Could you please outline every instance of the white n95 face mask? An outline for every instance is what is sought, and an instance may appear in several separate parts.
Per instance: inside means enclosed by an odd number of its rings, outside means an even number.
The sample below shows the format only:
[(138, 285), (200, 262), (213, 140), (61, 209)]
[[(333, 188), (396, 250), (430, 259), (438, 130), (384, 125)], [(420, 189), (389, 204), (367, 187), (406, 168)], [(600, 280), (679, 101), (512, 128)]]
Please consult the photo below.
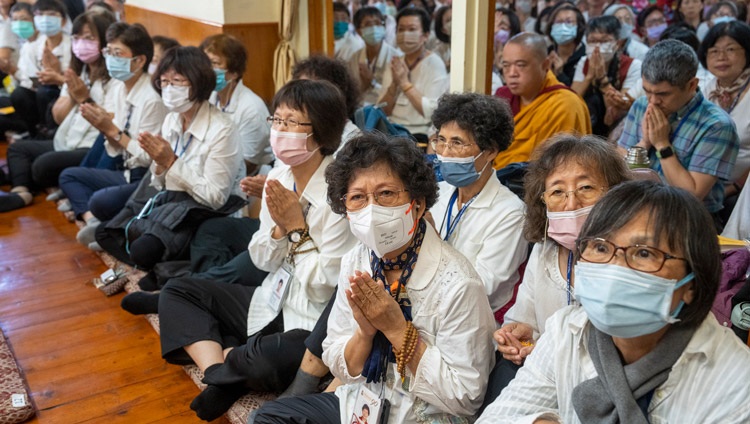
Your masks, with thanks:
[(388, 253), (399, 249), (406, 245), (411, 239), (416, 226), (413, 214), (413, 202), (399, 206), (386, 207), (375, 204), (371, 204), (356, 212), (347, 212), (350, 229), (357, 239), (374, 252), (379, 258)]

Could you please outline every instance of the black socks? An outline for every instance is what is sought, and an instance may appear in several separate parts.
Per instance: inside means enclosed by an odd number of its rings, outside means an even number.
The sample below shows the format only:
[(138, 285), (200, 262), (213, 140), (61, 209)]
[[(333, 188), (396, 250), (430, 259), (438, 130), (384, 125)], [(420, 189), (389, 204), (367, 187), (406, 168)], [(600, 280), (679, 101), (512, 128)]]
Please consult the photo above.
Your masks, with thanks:
[(158, 313), (159, 293), (139, 292), (134, 292), (126, 295), (121, 302), (121, 307), (125, 310), (135, 315), (152, 314)]

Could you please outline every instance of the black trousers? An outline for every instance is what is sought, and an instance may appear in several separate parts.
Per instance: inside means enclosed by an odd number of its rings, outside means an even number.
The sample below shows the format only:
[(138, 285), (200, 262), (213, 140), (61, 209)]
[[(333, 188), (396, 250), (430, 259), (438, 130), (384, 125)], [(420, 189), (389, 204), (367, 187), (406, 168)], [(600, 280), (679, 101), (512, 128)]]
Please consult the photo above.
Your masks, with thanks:
[(78, 166), (89, 149), (78, 149), (71, 151), (55, 151), (53, 140), (24, 140), (9, 145), (7, 153), (7, 159), (11, 180), (13, 186), (23, 186), (31, 188), (57, 187), (59, 176), (67, 167)]
[(295, 397), (290, 397), (264, 403), (254, 416), (254, 421), (252, 414), (248, 424), (339, 424), (339, 398), (333, 393), (321, 393)]
[(496, 351), (496, 363), (489, 377), (488, 385), (483, 403), (477, 414), (477, 416), (481, 415), (485, 408), (495, 400), (506, 386), (513, 380), (517, 372), (521, 366), (503, 358), (501, 353)]
[(321, 359), (322, 359), (323, 349), (322, 344), (327, 335), (327, 325), (330, 314), (336, 298), (337, 293), (335, 290), (326, 307), (322, 313), (312, 331), (305, 341), (305, 346), (312, 354)]
[(260, 332), (247, 338), (247, 323), (248, 309), (256, 288), (187, 277), (172, 279), (163, 288), (159, 298), (162, 356), (171, 363), (184, 364), (186, 357), (183, 347), (199, 341), (215, 341), (225, 348), (234, 347), (223, 364), (204, 378), (204, 383), (219, 385), (242, 383), (251, 390), (281, 392), (291, 383), (302, 360), (305, 349), (304, 341), (310, 331), (297, 329), (284, 332), (283, 319), (281, 314)]

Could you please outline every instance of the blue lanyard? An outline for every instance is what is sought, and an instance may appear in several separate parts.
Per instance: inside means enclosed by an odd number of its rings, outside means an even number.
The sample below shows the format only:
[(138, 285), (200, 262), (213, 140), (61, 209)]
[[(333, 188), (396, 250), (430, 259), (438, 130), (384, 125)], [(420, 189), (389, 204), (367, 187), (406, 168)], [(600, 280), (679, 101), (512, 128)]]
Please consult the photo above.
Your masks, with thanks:
[(223, 107), (219, 106), (221, 101), (217, 93), (217, 97), (216, 104), (215, 106), (223, 112), (226, 112), (226, 108), (228, 108), (231, 102), (231, 97), (225, 106)]
[(573, 257), (573, 253), (571, 250), (569, 253), (567, 264), (567, 303), (569, 306), (571, 303), (571, 273)]
[[(303, 217), (305, 220), (306, 221), (307, 216), (311, 207), (311, 203), (307, 202), (306, 208), (304, 209), (303, 213)], [(296, 182), (294, 182), (293, 185), (293, 190), (296, 195), (297, 193)]]
[[(190, 145), (193, 139), (193, 135), (191, 134), (189, 138), (187, 143), (183, 145), (181, 152), (176, 156), (180, 157), (183, 155)], [(182, 138), (182, 134), (175, 144), (174, 149), (174, 153), (177, 154), (177, 150), (178, 146), (179, 145)]]
[(463, 215), (465, 211), (474, 200), (476, 197), (476, 195), (469, 200), (459, 211), (456, 216), (455, 222), (451, 223), (451, 212), (454, 205), (458, 197), (458, 188), (452, 195), (449, 202), (447, 212), (447, 231), (444, 240), (448, 241), (451, 236), (458, 226), (459, 222)]
[(702, 102), (696, 102), (687, 113), (687, 114), (683, 116), (675, 130), (672, 134), (670, 138), (670, 144), (673, 144), (673, 142), (682, 126), (687, 120), (687, 119), (698, 107), (701, 103)]
[(130, 137), (130, 133), (129, 132), (131, 119), (134, 107), (132, 103), (129, 108), (124, 127), (123, 132)]

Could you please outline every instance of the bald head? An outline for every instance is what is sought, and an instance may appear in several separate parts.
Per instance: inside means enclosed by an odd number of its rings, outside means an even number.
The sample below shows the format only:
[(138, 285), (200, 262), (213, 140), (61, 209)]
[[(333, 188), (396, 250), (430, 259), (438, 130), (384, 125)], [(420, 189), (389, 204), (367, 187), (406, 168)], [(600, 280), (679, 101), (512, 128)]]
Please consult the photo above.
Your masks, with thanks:
[(544, 61), (548, 57), (547, 48), (547, 44), (544, 36), (530, 32), (523, 32), (511, 38), (505, 45), (513, 44), (521, 46), (540, 61)]

